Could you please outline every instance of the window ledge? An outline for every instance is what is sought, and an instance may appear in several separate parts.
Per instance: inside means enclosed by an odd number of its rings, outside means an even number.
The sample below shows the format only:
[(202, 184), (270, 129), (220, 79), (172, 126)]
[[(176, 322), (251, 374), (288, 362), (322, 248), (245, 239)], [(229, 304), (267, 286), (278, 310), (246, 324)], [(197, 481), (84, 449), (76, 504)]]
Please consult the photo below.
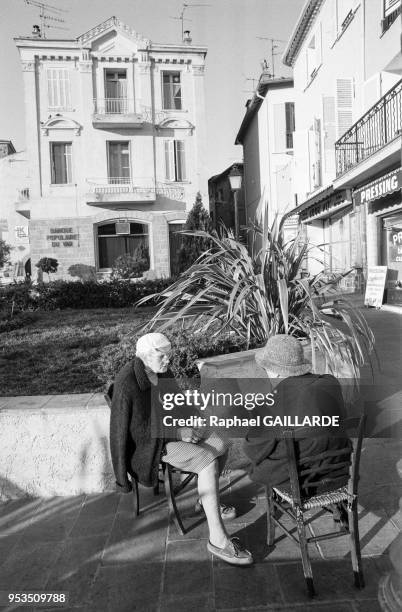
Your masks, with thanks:
[(303, 91), (304, 92), (309, 88), (311, 84), (315, 79), (322, 65), (322, 62), (313, 72), (310, 76), (306, 86)]
[(360, 3), (355, 9), (351, 9), (350, 13), (348, 14), (343, 23), (344, 24), (340, 31), (338, 31), (337, 35), (335, 39), (335, 40), (331, 46), (331, 50), (333, 48), (347, 30), (354, 18), (356, 13), (360, 7)]

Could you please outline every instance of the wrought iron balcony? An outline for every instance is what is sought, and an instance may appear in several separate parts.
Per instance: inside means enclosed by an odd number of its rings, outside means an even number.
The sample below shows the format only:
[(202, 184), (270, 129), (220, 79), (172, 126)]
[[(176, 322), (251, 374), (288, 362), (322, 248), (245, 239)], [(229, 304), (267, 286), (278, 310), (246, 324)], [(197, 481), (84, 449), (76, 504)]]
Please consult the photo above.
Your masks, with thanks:
[(336, 176), (339, 177), (350, 170), (397, 138), (402, 135), (402, 79), (391, 89), (355, 123), (335, 144), (336, 166)]
[(154, 202), (156, 198), (156, 189), (153, 179), (122, 177), (102, 177), (87, 179), (89, 190), (87, 197), (88, 203), (100, 206), (114, 202)]
[(135, 108), (134, 100), (126, 98), (112, 98), (98, 99), (93, 99), (93, 113), (92, 120), (94, 127), (102, 128), (117, 127), (141, 127), (145, 120), (142, 112)]

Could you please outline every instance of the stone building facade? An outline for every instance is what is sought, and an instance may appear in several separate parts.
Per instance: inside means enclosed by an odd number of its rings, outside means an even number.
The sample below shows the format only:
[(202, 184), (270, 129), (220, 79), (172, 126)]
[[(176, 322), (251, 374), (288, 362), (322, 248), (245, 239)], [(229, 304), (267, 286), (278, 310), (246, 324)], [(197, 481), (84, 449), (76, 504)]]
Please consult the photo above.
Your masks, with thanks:
[(30, 177), (29, 206), (25, 201), (21, 214), (29, 218), (29, 227), (32, 263), (45, 256), (56, 258), (60, 264), (55, 277), (71, 278), (71, 270), (81, 266), (107, 277), (117, 256), (127, 253), (134, 255), (139, 247), (148, 249), (151, 276), (168, 276), (171, 269), (169, 239), (173, 226), (185, 220), (199, 190), (207, 202), (207, 178), (205, 170), (205, 149), (204, 73), (206, 48), (193, 46), (187, 33), (182, 44), (154, 44), (113, 16), (74, 40), (50, 40), (36, 36), (15, 38), (21, 59), (25, 93), (26, 142)]

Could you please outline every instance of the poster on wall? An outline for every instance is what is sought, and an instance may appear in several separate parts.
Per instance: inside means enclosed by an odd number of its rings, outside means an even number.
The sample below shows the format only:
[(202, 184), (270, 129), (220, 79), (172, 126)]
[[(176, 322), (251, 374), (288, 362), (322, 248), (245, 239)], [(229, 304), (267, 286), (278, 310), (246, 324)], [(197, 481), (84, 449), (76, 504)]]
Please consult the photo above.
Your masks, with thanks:
[(394, 225), (389, 233), (388, 250), (388, 263), (402, 263), (402, 227), (400, 226), (396, 227)]
[(377, 308), (380, 308), (383, 302), (383, 297), (387, 272), (387, 266), (373, 266), (368, 268), (367, 282), (364, 303), (365, 306), (369, 306)]

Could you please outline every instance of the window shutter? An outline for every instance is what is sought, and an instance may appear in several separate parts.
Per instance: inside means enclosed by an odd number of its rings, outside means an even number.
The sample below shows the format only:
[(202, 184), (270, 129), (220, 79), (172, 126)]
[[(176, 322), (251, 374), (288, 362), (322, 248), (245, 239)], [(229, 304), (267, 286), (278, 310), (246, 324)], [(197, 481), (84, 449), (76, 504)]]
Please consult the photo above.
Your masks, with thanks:
[(279, 104), (273, 104), (274, 130), (274, 148), (275, 152), (281, 152), (286, 150), (286, 127), (285, 104), (283, 103)]
[(401, 0), (384, 0), (384, 17), (386, 17), (395, 10), (401, 2)]
[(353, 103), (353, 84), (352, 79), (348, 78), (343, 79), (336, 79), (337, 121), (337, 137), (340, 138), (351, 126), (353, 122), (353, 115), (352, 111)]
[(165, 140), (165, 172), (166, 180), (174, 181), (175, 177), (174, 170), (174, 142), (171, 140)]
[(66, 69), (48, 69), (47, 73), (48, 85), (48, 100), (49, 108), (56, 109), (67, 109), (71, 107), (71, 92), (69, 71)]
[(335, 106), (335, 96), (323, 96), (322, 100), (323, 106), (323, 146), (324, 150), (323, 155), (326, 173), (333, 175), (335, 172), (335, 153), (334, 146), (336, 139), (336, 129)]
[(175, 141), (175, 149), (176, 157), (175, 155), (176, 169), (176, 181), (182, 181), (186, 180), (185, 156), (185, 150), (184, 145), (185, 145), (184, 141)]
[(309, 132), (306, 130), (296, 130), (293, 135), (294, 149), (294, 191), (298, 196), (299, 202), (303, 202), (310, 190), (309, 179), (309, 155), (308, 157), (309, 149), (308, 138)]

